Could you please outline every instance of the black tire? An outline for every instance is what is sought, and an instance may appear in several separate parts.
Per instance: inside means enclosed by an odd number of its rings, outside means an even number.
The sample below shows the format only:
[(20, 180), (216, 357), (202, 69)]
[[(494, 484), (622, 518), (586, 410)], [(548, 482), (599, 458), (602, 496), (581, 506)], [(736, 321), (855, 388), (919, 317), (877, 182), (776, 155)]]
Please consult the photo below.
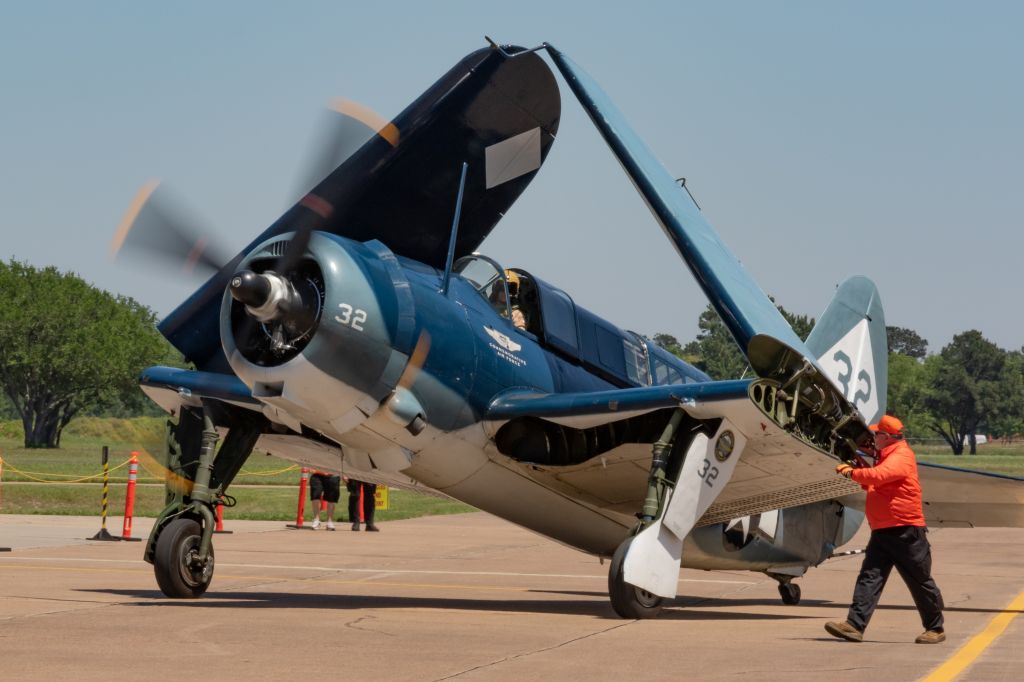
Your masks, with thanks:
[(613, 608), (620, 617), (630, 619), (648, 619), (656, 617), (662, 609), (664, 599), (625, 582), (623, 578), (623, 564), (627, 550), (633, 539), (629, 537), (617, 549), (613, 556), (609, 571), (608, 583), (610, 600)]
[(154, 553), (154, 569), (157, 582), (164, 595), (171, 598), (198, 598), (206, 591), (212, 579), (214, 567), (214, 554), (211, 546), (209, 559), (204, 566), (198, 567), (194, 559), (197, 554), (201, 539), (201, 528), (199, 523), (193, 519), (177, 518), (161, 531), (157, 541)]
[(799, 604), (801, 597), (801, 589), (799, 584), (790, 582), (786, 584), (779, 584), (778, 589), (781, 597), (784, 604), (789, 605), (795, 605)]

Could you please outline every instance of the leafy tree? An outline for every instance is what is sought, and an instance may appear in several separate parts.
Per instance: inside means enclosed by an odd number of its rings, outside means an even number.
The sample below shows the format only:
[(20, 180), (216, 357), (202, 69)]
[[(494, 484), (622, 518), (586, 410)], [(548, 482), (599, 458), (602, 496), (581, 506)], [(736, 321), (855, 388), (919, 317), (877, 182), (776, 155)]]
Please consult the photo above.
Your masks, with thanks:
[(1014, 351), (1007, 354), (1006, 360), (998, 382), (998, 403), (986, 420), (988, 426), (993, 436), (1009, 441), (1019, 434), (1024, 433), (1024, 351)]
[(923, 360), (927, 353), (928, 342), (911, 329), (893, 326), (886, 326), (889, 355), (897, 354)]
[(656, 345), (677, 356), (681, 356), (683, 350), (681, 345), (676, 337), (672, 335), (664, 333), (657, 333), (651, 339)]
[(799, 315), (785, 310), (781, 305), (777, 305), (778, 309), (797, 335), (802, 341), (806, 341), (814, 327), (816, 321), (815, 318), (805, 315)]
[(931, 431), (931, 425), (934, 420), (928, 410), (926, 405), (931, 379), (935, 374), (936, 366), (939, 356), (930, 356), (922, 362), (910, 356), (899, 353), (890, 353), (888, 363), (888, 380), (887, 411), (899, 417), (904, 424), (908, 435), (915, 436)]
[(170, 347), (156, 329), (154, 313), (132, 299), (98, 290), (73, 274), (60, 272), (54, 267), (39, 269), (13, 260), (0, 265), (0, 384), (23, 422), (25, 447), (59, 447), (61, 431), (77, 413), (101, 401), (132, 401), (139, 392), (136, 382), (138, 374), (143, 368), (169, 358)]
[(0, 391), (0, 420), (9, 420), (18, 418), (19, 416), (16, 410), (10, 400), (4, 392)]
[(935, 365), (925, 404), (934, 417), (931, 426), (949, 445), (955, 455), (963, 454), (965, 439), (969, 442), (971, 455), (976, 453), (975, 435), (986, 415), (996, 413), (1000, 406), (1000, 383), (1008, 353), (983, 337), (980, 331), (972, 330), (954, 336), (950, 344), (943, 348)]
[[(715, 379), (732, 379), (742, 376), (748, 369), (748, 362), (718, 314), (709, 303), (705, 310), (701, 313), (698, 323), (700, 331), (695, 339), (684, 346), (681, 353), (675, 353)], [(778, 306), (780, 312), (801, 339), (805, 340), (813, 328), (815, 319), (807, 316), (793, 314)]]

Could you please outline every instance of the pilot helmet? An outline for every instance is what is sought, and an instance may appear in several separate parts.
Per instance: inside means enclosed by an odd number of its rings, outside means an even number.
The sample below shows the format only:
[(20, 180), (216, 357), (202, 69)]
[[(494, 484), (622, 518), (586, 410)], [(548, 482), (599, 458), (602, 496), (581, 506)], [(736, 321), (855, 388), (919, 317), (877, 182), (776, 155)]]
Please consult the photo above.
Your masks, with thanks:
[(510, 270), (505, 270), (505, 274), (510, 295), (518, 294), (520, 282), (520, 278), (517, 273)]

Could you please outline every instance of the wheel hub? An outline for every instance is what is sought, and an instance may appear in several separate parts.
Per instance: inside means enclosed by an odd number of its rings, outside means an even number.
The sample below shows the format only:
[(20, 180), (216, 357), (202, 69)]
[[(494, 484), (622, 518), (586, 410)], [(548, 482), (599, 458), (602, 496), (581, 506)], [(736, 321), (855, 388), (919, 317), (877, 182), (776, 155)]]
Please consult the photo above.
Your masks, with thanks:
[(186, 540), (181, 556), (180, 569), (181, 578), (190, 586), (194, 587), (208, 583), (212, 575), (213, 569), (213, 560), (212, 556), (204, 562), (199, 557), (199, 550), (200, 538), (195, 535)]

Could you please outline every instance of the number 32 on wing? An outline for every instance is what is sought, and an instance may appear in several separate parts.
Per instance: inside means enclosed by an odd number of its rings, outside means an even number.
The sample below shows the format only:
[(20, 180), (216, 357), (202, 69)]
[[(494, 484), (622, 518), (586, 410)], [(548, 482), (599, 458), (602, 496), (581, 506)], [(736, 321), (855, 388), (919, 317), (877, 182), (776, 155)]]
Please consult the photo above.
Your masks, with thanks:
[(350, 305), (346, 303), (339, 303), (340, 314), (335, 316), (335, 320), (339, 323), (343, 325), (349, 326), (355, 330), (362, 332), (364, 329), (363, 325), (367, 318), (367, 314), (365, 310), (354, 308)]

